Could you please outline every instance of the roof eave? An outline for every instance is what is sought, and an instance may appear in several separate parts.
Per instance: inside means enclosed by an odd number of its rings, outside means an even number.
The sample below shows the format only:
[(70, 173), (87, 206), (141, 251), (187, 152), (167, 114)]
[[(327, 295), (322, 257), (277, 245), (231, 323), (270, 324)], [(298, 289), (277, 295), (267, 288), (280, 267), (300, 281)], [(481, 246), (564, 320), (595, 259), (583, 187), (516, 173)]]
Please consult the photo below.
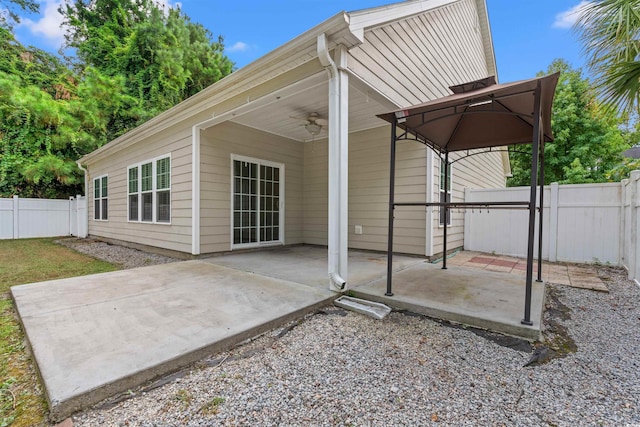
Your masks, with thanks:
[(476, 7), (479, 19), (479, 24), (482, 34), (482, 38), (484, 45), (486, 66), (487, 66), (488, 75), (492, 75), (496, 77), (497, 82), (500, 82), (497, 67), (494, 46), (490, 27), (490, 23), (486, 1), (487, 0), (476, 0)]
[(307, 51), (316, 44), (317, 36), (324, 33), (329, 37), (329, 49), (340, 43), (350, 48), (362, 43), (362, 39), (351, 31), (349, 24), (349, 15), (345, 12), (341, 12), (328, 19), (246, 66), (234, 72), (148, 121), (90, 153), (86, 154), (77, 161), (81, 164), (90, 164), (110, 154), (121, 150), (133, 144), (139, 140), (153, 135), (175, 125), (199, 112), (213, 107), (224, 100), (238, 95), (276, 76), (266, 77), (273, 72), (273, 64), (280, 64), (286, 58), (293, 59)]

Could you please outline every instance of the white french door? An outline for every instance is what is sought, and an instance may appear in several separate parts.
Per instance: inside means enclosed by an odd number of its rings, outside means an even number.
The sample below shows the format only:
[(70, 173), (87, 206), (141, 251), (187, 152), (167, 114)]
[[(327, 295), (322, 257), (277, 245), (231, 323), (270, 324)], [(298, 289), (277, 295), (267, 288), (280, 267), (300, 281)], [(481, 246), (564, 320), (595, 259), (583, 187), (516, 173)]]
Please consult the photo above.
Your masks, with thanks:
[(232, 183), (232, 233), (231, 238), (232, 248), (253, 247), (270, 244), (282, 244), (284, 240), (284, 164), (282, 164), (236, 155), (231, 155)]

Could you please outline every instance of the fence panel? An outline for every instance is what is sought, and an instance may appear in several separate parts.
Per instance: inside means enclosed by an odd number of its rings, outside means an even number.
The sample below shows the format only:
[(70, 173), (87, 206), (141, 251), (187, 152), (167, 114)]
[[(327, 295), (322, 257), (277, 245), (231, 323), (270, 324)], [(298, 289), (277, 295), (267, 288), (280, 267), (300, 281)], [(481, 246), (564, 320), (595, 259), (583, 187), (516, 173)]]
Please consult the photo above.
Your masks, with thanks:
[(19, 199), (19, 207), (18, 213), (19, 217), (18, 238), (49, 237), (69, 235), (69, 217), (70, 205), (68, 200), (26, 199)]
[(68, 235), (75, 235), (86, 238), (86, 197), (71, 198), (67, 200), (35, 199), (15, 197), (11, 199), (0, 199), (0, 239), (8, 239), (63, 236)]
[(14, 216), (13, 212), (14, 206), (14, 199), (0, 199), (0, 239), (12, 239), (14, 236)]
[(620, 227), (622, 218), (621, 205), (621, 185), (616, 183), (598, 184), (560, 185), (558, 191), (558, 197), (557, 259), (561, 261), (590, 263), (595, 262), (609, 263), (615, 265), (620, 265)]
[[(621, 264), (622, 231), (622, 188), (620, 183), (608, 183), (604, 184), (560, 185), (555, 184), (545, 187), (543, 218), (543, 258), (553, 261), (582, 262), (603, 262), (617, 265)], [(488, 214), (467, 211), (465, 215), (465, 249), (524, 257), (527, 250), (528, 211), (496, 210)], [(529, 187), (483, 190), (468, 189), (466, 193), (466, 201), (474, 202), (505, 201), (527, 201), (529, 196)], [(537, 257), (537, 236), (538, 230), (536, 225), (536, 249), (535, 254)]]

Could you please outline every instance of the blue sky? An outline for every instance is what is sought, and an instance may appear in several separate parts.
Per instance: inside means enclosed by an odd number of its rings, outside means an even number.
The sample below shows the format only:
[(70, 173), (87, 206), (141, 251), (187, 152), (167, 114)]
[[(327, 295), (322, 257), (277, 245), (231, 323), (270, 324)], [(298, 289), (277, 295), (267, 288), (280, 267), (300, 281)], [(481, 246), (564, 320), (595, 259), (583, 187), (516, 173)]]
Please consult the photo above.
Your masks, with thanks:
[[(170, 6), (179, 3), (185, 13), (191, 17), (192, 21), (201, 23), (215, 35), (223, 35), (228, 55), (238, 67), (242, 67), (342, 10), (351, 11), (390, 3), (394, 0), (284, 0), (260, 1), (237, 0), (232, 2), (216, 0), (156, 0)], [(577, 39), (570, 27), (576, 15), (573, 11), (581, 4), (581, 0), (487, 0), (500, 81), (505, 82), (533, 77), (539, 71), (545, 70), (554, 58), (563, 58), (576, 67), (582, 67), (584, 62)], [(62, 0), (41, 0), (40, 14), (26, 17), (16, 29), (17, 38), (24, 44), (30, 44), (55, 52), (62, 42), (61, 19), (56, 10)]]

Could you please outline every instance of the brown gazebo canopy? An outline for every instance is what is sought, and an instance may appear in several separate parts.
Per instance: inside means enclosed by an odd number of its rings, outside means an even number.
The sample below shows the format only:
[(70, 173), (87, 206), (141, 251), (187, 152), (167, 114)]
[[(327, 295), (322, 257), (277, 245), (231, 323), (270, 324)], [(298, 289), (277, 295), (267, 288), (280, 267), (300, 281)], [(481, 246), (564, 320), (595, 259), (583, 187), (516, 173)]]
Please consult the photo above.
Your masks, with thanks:
[[(445, 177), (448, 173), (450, 152), (467, 151), (467, 155), (477, 154), (478, 150), (528, 143), (532, 143), (532, 163), (530, 200), (515, 202), (482, 202), (482, 207), (524, 208), (529, 210), (529, 237), (528, 246), (524, 324), (532, 325), (530, 318), (537, 185), (538, 179), (538, 161), (540, 157), (540, 208), (543, 204), (544, 162), (543, 151), (544, 143), (552, 141), (551, 120), (552, 104), (559, 73), (543, 77), (503, 84), (496, 84), (495, 78), (491, 77), (451, 87), (452, 95), (405, 109), (377, 116), (392, 124), (389, 205), (389, 226), (387, 280), (387, 295), (392, 296), (393, 217), (395, 206), (438, 206), (446, 210), (445, 219), (450, 208), (478, 205), (477, 203), (451, 202), (426, 203), (422, 202), (396, 203), (394, 199), (396, 142), (400, 140), (413, 140), (423, 143), (444, 157)], [(538, 280), (541, 282), (542, 214), (542, 208), (539, 213), (540, 220), (538, 270)], [(447, 249), (447, 226), (444, 231), (443, 269), (446, 269)], [(445, 179), (445, 195), (449, 181)]]

